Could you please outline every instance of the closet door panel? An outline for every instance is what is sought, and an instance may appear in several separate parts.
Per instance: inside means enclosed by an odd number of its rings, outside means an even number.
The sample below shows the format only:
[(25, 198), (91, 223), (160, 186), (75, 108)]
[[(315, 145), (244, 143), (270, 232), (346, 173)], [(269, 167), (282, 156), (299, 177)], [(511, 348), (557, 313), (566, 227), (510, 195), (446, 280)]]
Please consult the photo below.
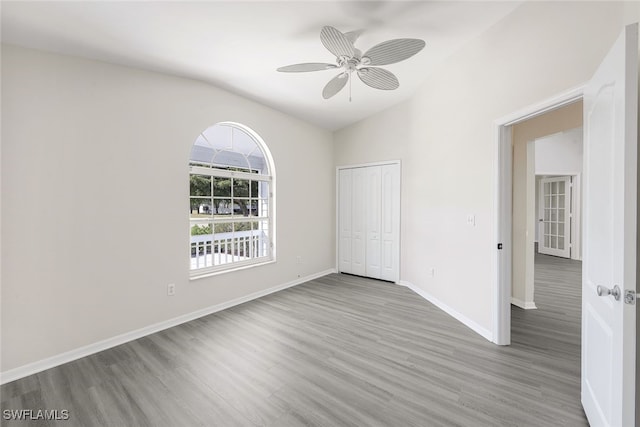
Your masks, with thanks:
[(366, 234), (365, 199), (366, 185), (366, 176), (364, 168), (356, 168), (352, 170), (352, 193), (351, 202), (352, 210), (351, 223), (352, 227), (351, 256), (351, 273), (358, 275), (366, 275), (366, 248), (365, 244)]
[(380, 279), (397, 282), (399, 279), (399, 244), (400, 222), (400, 174), (399, 165), (394, 164), (381, 166), (381, 209), (382, 213), (381, 220), (381, 234), (382, 248), (381, 272)]
[(381, 278), (381, 215), (382, 211), (381, 200), (381, 166), (366, 167), (366, 198), (365, 202), (366, 210), (365, 214), (366, 220), (366, 276), (374, 278)]
[(338, 268), (340, 272), (348, 273), (352, 273), (352, 194), (352, 170), (348, 169), (344, 169), (339, 171), (339, 227), (339, 231), (338, 235), (339, 241), (338, 256), (339, 264)]

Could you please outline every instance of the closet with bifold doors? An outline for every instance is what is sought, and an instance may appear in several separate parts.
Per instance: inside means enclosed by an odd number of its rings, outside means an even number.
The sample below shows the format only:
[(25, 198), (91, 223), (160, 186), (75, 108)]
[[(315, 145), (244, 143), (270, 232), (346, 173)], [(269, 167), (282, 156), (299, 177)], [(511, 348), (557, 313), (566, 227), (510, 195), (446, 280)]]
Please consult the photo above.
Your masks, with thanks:
[(338, 209), (338, 268), (339, 272), (395, 282), (399, 282), (399, 262), (400, 206), (400, 162), (392, 162), (359, 166), (338, 168), (338, 195), (337, 199)]

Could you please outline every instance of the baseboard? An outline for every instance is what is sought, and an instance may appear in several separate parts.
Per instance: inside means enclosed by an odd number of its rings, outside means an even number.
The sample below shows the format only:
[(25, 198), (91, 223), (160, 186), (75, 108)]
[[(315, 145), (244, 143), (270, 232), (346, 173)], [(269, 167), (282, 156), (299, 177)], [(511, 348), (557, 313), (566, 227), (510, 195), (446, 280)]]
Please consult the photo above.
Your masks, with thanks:
[(404, 281), (400, 281), (399, 284), (407, 287), (454, 318), (489, 341), (493, 342), (493, 335), (491, 331), (481, 326), (472, 320), (453, 309), (424, 290), (409, 282)]
[(511, 300), (511, 304), (515, 305), (523, 309), (537, 309), (537, 307), (533, 301), (529, 302), (526, 302), (512, 297)]
[(85, 346), (0, 373), (0, 384), (4, 384), (90, 355), (125, 343), (187, 322), (276, 292), (280, 291), (335, 272), (335, 269), (330, 269), (296, 279), (292, 281), (263, 290), (235, 299), (189, 313), (100, 341)]

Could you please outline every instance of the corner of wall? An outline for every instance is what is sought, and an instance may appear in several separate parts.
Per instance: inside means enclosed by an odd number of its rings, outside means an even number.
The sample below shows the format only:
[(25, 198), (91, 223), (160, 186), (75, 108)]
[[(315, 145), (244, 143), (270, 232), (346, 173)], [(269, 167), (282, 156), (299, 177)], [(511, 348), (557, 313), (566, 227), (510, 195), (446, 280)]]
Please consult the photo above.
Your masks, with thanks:
[(400, 280), (398, 284), (406, 287), (448, 314), (487, 340), (493, 342), (493, 333), (449, 306), (438, 299), (423, 289), (410, 282)]

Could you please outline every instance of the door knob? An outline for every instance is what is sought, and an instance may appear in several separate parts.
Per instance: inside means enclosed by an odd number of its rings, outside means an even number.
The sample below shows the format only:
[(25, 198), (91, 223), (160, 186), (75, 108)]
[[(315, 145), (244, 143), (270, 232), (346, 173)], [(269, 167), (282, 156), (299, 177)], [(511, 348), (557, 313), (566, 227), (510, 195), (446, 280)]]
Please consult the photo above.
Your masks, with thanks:
[(617, 302), (620, 298), (621, 293), (618, 285), (616, 285), (611, 289), (598, 285), (597, 288), (597, 292), (598, 296), (605, 296), (612, 295)]

